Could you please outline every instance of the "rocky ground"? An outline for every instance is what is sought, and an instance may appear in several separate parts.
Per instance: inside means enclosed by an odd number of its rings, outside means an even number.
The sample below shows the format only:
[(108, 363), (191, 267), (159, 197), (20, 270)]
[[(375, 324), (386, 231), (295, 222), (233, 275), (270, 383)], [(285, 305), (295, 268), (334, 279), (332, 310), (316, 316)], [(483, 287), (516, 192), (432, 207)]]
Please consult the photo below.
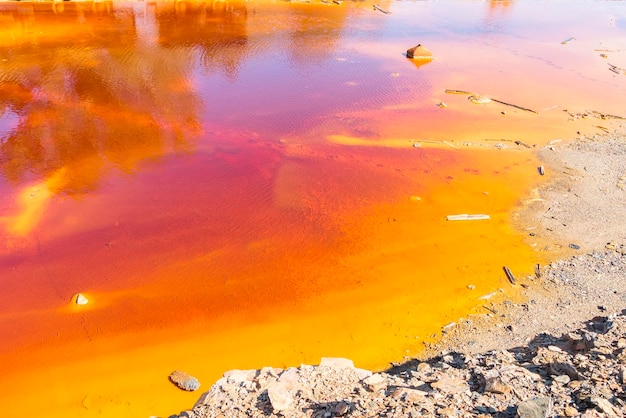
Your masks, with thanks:
[(546, 174), (558, 173), (544, 188), (535, 191), (517, 217), (520, 228), (528, 230), (529, 243), (541, 251), (558, 253), (563, 259), (538, 268), (536, 276), (518, 280), (525, 296), (524, 303), (505, 302), (485, 306), (486, 314), (470, 316), (447, 329), (442, 341), (428, 347), (422, 356), (379, 373), (354, 368), (351, 361), (343, 359), (322, 359), (320, 365), (281, 370), (267, 367), (260, 370), (229, 371), (203, 395), (192, 409), (173, 416), (196, 418), (223, 417), (520, 417), (623, 417), (626, 413), (626, 315), (626, 247), (626, 130), (626, 124), (614, 132), (601, 136), (581, 137), (572, 142), (551, 144), (539, 152), (546, 165)]

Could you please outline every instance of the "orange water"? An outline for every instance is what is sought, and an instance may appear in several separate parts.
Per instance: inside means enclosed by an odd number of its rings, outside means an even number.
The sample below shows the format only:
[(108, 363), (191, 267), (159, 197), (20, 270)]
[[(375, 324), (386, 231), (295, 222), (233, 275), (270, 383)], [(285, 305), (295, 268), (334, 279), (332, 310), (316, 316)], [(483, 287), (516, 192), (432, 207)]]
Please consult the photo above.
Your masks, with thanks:
[[(178, 368), (199, 377), (205, 390), (227, 369), (317, 363), (322, 356), (349, 356), (361, 367), (380, 368), (415, 353), (446, 325), (486, 302), (477, 298), (502, 288), (501, 298), (516, 295), (501, 271), (505, 264), (521, 278), (542, 258), (524, 244), (523, 232), (513, 229), (510, 215), (540, 179), (532, 149), (553, 140), (612, 129), (612, 121), (590, 117), (573, 120), (562, 110), (624, 114), (625, 82), (606, 69), (606, 59), (593, 49), (611, 49), (609, 61), (620, 66), (624, 18), (608, 4), (591, 2), (569, 8), (569, 20), (554, 6), (501, 1), (486, 3), (454, 2), (378, 3), (394, 12), (387, 16), (361, 3), (337, 5), (233, 2), (0, 4), (0, 227), (0, 356), (3, 367), (0, 390), (4, 413), (49, 416), (164, 416), (191, 407), (199, 394), (182, 392), (167, 381), (167, 374)], [(496, 103), (475, 106), (463, 95), (445, 94), (446, 89), (467, 90), (536, 110), (538, 115)], [(426, 43), (436, 58), (427, 64), (408, 61), (401, 53), (418, 42)], [(489, 213), (489, 221), (448, 222), (446, 214)], [(80, 291), (90, 300), (84, 307), (73, 304), (71, 298)], [(575, 34), (576, 42), (560, 43)]]

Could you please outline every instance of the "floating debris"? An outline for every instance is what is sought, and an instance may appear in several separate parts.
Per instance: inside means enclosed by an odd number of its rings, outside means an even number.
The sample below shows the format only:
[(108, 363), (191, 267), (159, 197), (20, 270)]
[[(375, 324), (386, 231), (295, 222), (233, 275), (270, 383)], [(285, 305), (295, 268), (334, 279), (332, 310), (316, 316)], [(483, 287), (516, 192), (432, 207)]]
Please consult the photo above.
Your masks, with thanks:
[(478, 95), (469, 95), (468, 100), (475, 104), (486, 104), (491, 103), (492, 99), (486, 96)]
[(569, 246), (569, 248), (577, 250), (581, 249), (580, 248), (580, 246), (576, 244), (572, 243), (570, 243)]
[(461, 90), (450, 89), (446, 89), (445, 92), (449, 94), (464, 94), (468, 95), (468, 99), (473, 103), (478, 104), (486, 104), (492, 102), (496, 102), (501, 104), (519, 109), (525, 111), (537, 114), (539, 113), (531, 109), (520, 106), (499, 100), (485, 96)]
[(373, 7), (374, 9), (379, 11), (385, 14), (391, 14), (391, 12), (382, 8), (377, 4), (374, 4)]
[(575, 37), (571, 37), (561, 42), (561, 44), (567, 44), (576, 39)]
[(626, 75), (626, 69), (622, 68), (619, 67), (609, 63), (609, 70), (617, 74), (622, 74)]
[(541, 270), (541, 266), (538, 262), (535, 266), (535, 275), (537, 279), (541, 278), (542, 275)]
[(176, 370), (169, 375), (169, 380), (182, 390), (193, 391), (197, 390), (200, 386), (198, 379), (184, 372)]
[(516, 280), (514, 276), (510, 270), (507, 266), (503, 266), (503, 269), (507, 278), (511, 284), (515, 285), (516, 284)]
[(486, 214), (457, 214), (455, 215), (448, 215), (446, 216), (446, 220), (451, 221), (472, 220), (489, 220), (490, 216)]
[(83, 294), (79, 293), (73, 297), (73, 299), (76, 305), (84, 305), (88, 304), (89, 301)]

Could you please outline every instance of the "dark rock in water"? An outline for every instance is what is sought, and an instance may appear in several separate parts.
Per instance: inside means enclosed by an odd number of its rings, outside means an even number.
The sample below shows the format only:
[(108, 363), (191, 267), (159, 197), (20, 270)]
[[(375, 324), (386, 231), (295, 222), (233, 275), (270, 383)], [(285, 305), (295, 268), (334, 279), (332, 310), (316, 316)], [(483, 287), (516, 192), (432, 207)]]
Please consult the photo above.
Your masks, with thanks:
[(407, 50), (406, 54), (408, 59), (409, 58), (414, 59), (431, 60), (433, 57), (431, 51), (430, 51), (425, 47), (420, 44), (416, 46)]
[(176, 370), (169, 375), (169, 380), (173, 383), (178, 387), (183, 390), (189, 391), (193, 391), (197, 390), (200, 386), (198, 379), (184, 372)]

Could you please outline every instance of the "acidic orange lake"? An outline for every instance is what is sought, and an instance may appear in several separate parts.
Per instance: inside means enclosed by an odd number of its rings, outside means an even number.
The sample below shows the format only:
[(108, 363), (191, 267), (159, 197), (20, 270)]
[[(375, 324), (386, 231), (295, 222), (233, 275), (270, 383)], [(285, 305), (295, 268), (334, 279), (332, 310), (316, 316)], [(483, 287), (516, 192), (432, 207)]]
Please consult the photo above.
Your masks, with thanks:
[[(166, 416), (192, 407), (197, 397), (228, 369), (316, 364), (322, 356), (349, 357), (360, 367), (378, 369), (417, 353), (449, 323), (479, 312), (492, 301), (478, 298), (496, 292), (496, 299), (517, 297), (501, 268), (506, 265), (521, 279), (548, 256), (530, 246), (523, 226), (514, 223), (514, 214), (540, 183), (554, 176), (539, 176), (534, 150), (556, 140), (611, 131), (615, 120), (598, 115), (626, 115), (626, 9), (622, 2), (458, 1), (382, 1), (377, 11), (371, 2), (311, 2), (106, 2), (0, 3), (0, 402), (3, 416), (102, 417)], [(198, 393), (182, 392), (167, 380), (176, 368), (192, 374), (203, 383)], [(429, 61), (407, 60), (405, 50), (418, 44), (426, 46), (435, 57)], [(446, 221), (450, 214), (488, 214), (489, 220)], [(468, 99), (472, 94), (499, 100), (479, 105)], [(88, 299), (86, 306), (73, 303), (78, 292)]]

